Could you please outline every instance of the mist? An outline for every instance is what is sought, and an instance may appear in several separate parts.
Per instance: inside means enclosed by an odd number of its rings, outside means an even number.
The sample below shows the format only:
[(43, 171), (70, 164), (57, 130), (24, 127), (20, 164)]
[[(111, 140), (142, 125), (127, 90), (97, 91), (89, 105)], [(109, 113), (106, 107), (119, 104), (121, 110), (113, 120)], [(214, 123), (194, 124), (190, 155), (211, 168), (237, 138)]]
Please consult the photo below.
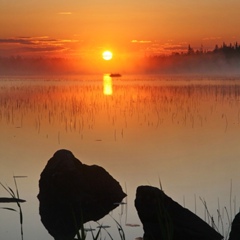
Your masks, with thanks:
[(145, 56), (140, 58), (133, 58), (109, 62), (108, 65), (98, 62), (93, 62), (82, 59), (50, 58), (41, 57), (35, 58), (25, 58), (20, 56), (4, 57), (0, 57), (0, 75), (47, 75), (52, 74), (56, 75), (67, 74), (97, 74), (111, 72), (119, 72), (123, 74), (185, 74), (240, 74), (240, 47), (237, 43), (234, 45), (230, 44), (228, 47), (225, 43), (220, 47), (216, 46), (214, 50), (210, 51), (194, 50), (189, 46), (186, 52), (180, 52), (182, 53), (175, 52), (170, 55), (164, 56), (166, 55)]

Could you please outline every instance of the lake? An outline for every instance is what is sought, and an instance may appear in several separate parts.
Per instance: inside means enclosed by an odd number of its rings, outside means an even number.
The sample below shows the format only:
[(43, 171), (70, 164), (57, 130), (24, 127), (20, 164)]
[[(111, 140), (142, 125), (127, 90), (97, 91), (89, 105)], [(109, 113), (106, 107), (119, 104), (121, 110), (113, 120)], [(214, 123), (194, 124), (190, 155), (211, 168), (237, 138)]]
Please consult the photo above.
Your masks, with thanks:
[[(0, 130), (1, 134), (0, 149), (0, 179), (1, 183), (15, 190), (13, 176), (28, 176), (23, 178), (16, 178), (21, 199), (27, 200), (22, 205), (24, 220), (24, 240), (52, 239), (40, 221), (37, 198), (39, 177), (47, 162), (58, 149), (69, 149), (82, 162), (89, 165), (97, 164), (103, 167), (117, 180), (128, 195), (124, 209), (120, 207), (113, 211), (113, 217), (121, 223), (125, 231), (126, 239), (134, 239), (143, 235), (142, 226), (134, 206), (136, 188), (140, 185), (162, 186), (166, 194), (207, 221), (208, 219), (203, 202), (206, 202), (208, 210), (215, 220), (220, 232), (226, 236), (229, 226), (228, 216), (231, 220), (239, 209), (240, 203), (240, 146), (240, 77), (189, 76), (129, 75), (118, 78), (112, 78), (107, 75), (82, 76), (32, 77), (0, 77)], [(0, 234), (5, 240), (21, 239), (18, 213), (0, 208)], [(112, 226), (109, 230), (115, 239), (120, 239), (114, 221), (107, 217), (99, 222)], [(0, 187), (0, 197), (7, 197), (8, 193)], [(0, 203), (0, 207), (9, 207), (16, 208), (14, 204), (6, 204)], [(218, 221), (218, 210), (224, 222)], [(132, 227), (128, 224), (139, 224), (140, 226)]]

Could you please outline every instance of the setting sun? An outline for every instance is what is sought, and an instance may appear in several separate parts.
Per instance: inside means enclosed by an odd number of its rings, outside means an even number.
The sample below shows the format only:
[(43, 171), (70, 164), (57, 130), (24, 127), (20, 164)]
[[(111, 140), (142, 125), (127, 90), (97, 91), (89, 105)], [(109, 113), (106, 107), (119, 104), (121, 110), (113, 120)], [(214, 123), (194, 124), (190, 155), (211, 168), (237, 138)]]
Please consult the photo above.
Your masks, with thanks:
[(111, 60), (112, 58), (112, 52), (108, 51), (104, 51), (102, 54), (103, 59), (106, 60)]

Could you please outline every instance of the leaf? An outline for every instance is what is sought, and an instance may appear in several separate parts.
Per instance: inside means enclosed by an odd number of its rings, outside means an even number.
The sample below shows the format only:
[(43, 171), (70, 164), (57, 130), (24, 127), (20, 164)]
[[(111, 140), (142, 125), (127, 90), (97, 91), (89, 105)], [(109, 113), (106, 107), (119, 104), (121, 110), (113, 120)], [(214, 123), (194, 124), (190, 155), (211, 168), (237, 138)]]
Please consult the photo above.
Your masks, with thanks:
[(12, 195), (8, 188), (6, 187), (0, 182), (0, 184), (12, 197)]
[(116, 202), (112, 204), (117, 205), (119, 206), (120, 205), (125, 205), (127, 203), (123, 202)]
[(10, 187), (8, 187), (10, 195), (13, 197), (15, 197), (15, 193), (14, 192)]
[(126, 223), (126, 226), (133, 227), (139, 227), (141, 225), (137, 224)]
[(19, 199), (19, 191), (18, 190), (16, 178), (14, 176), (15, 189), (16, 189), (17, 196)]
[(3, 209), (17, 212), (18, 211), (12, 208), (5, 207), (1, 207), (0, 209)]
[[(94, 236), (93, 239), (96, 240), (98, 239), (101, 232), (101, 227), (99, 227), (99, 229), (94, 239)], [(92, 235), (93, 237), (93, 234)]]
[(27, 202), (25, 200), (17, 198), (11, 197), (13, 198), (4, 197), (0, 197), (0, 203), (7, 203), (18, 202), (16, 203), (23, 202)]
[(112, 226), (106, 225), (99, 225), (101, 226), (97, 226), (97, 228), (106, 229), (106, 228), (110, 228)]

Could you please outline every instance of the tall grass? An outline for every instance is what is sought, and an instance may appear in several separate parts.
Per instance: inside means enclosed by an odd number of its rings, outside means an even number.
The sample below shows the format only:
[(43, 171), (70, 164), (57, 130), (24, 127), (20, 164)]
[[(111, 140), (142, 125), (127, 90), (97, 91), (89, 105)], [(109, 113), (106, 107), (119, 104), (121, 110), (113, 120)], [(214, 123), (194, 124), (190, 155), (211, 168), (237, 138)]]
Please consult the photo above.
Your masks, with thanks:
[[(225, 205), (222, 209), (220, 206), (219, 199), (218, 200), (217, 214), (217, 218), (215, 219), (212, 213), (210, 213), (207, 202), (204, 198), (199, 198), (204, 207), (204, 211), (205, 215), (204, 220), (212, 227), (222, 235), (223, 235), (225, 240), (227, 240), (229, 236), (231, 229), (231, 225), (234, 217), (237, 213), (236, 201), (236, 197), (233, 197), (233, 193), (232, 180), (230, 184), (229, 201), (229, 209)], [(114, 235), (107, 229), (111, 227), (102, 224), (96, 221), (97, 227), (94, 228), (88, 223), (90, 227), (86, 228), (84, 224), (81, 225), (79, 231), (75, 231), (77, 232), (75, 239), (78, 240), (84, 240), (88, 239), (97, 240), (108, 240), (106, 239), (115, 240), (117, 239), (124, 240), (128, 239), (124, 230), (122, 223), (122, 219), (127, 212), (127, 198), (125, 203), (117, 203), (121, 206), (119, 214), (119, 221), (111, 214), (108, 215), (111, 219), (117, 229), (118, 235)], [(17, 179), (24, 176), (13, 176), (14, 184), (14, 189), (0, 182), (0, 184), (3, 188), (11, 197), (0, 197), (0, 203), (16, 203), (17, 209), (10, 207), (0, 207), (0, 209), (11, 211), (18, 212), (19, 217), (21, 240), (25, 239), (24, 238), (23, 225), (23, 212), (20, 204), (27, 201), (20, 198), (19, 189), (18, 190)], [(173, 226), (170, 218), (165, 208), (162, 200), (160, 195), (158, 202), (158, 218), (161, 229), (163, 229), (161, 239), (170, 240), (173, 238)], [(159, 177), (159, 186), (161, 190), (163, 190), (162, 183)], [(126, 226), (130, 226), (133, 224), (127, 224), (127, 216), (126, 216), (125, 223)], [(195, 203), (195, 215), (196, 213), (196, 195), (194, 195)], [(134, 227), (140, 225), (133, 225)]]
[[(234, 217), (237, 213), (236, 201), (236, 197), (231, 196), (233, 193), (232, 180), (230, 184), (229, 201), (229, 209), (225, 205), (221, 210), (220, 204), (218, 198), (217, 219), (215, 219), (213, 214), (209, 210), (206, 200), (200, 197), (199, 198), (204, 207), (205, 215), (204, 220), (214, 229), (222, 235), (223, 235), (225, 240), (227, 240), (229, 236), (231, 229), (231, 225)], [(133, 227), (140, 226), (136, 224), (127, 224), (127, 207), (128, 202), (126, 196), (125, 203), (120, 203), (120, 210), (118, 214), (119, 219), (114, 218), (112, 214), (108, 214), (115, 224), (117, 228), (118, 234), (113, 236), (108, 229), (111, 226), (106, 226), (97, 222), (98, 225), (96, 234), (92, 233), (96, 230), (91, 227), (87, 229), (82, 226), (80, 231), (82, 236), (77, 240), (86, 240), (88, 232), (91, 232), (91, 236), (93, 240), (107, 240), (105, 239), (115, 240), (117, 239), (124, 240), (128, 239), (124, 230), (122, 223), (122, 219), (125, 213), (125, 225)], [(158, 219), (161, 229), (163, 229), (162, 234), (162, 239), (167, 240), (173, 240), (173, 224), (169, 215), (164, 206), (163, 201), (160, 196), (157, 201), (158, 205)], [(196, 195), (194, 195), (195, 211), (196, 215), (197, 204)], [(163, 187), (159, 176), (159, 187), (163, 192)], [(103, 237), (102, 232), (104, 232), (108, 235)], [(125, 189), (126, 194), (128, 189)], [(227, 228), (225, 227), (227, 223)]]
[[(219, 201), (219, 198), (218, 201), (217, 216), (217, 220), (218, 221), (214, 220), (213, 214), (211, 214), (207, 206), (207, 204), (205, 200), (201, 198), (200, 199), (203, 204), (205, 211), (205, 218), (204, 220), (208, 223), (217, 231), (223, 235), (225, 240), (227, 240), (229, 236), (231, 229), (232, 222), (236, 214), (238, 213), (239, 209), (237, 211), (236, 202), (236, 197), (233, 197), (233, 195), (232, 191), (233, 187), (232, 180), (230, 182), (229, 202), (229, 209), (225, 206), (221, 209)], [(228, 226), (226, 227), (223, 226)]]
[[(229, 202), (229, 207), (228, 209), (225, 205), (222, 209), (220, 206), (219, 199), (218, 200), (218, 207), (216, 211), (217, 213), (217, 220), (214, 216), (210, 211), (208, 207), (207, 202), (204, 198), (200, 197), (199, 198), (204, 208), (204, 216), (203, 220), (224, 237), (224, 240), (228, 240), (230, 232), (233, 219), (240, 209), (237, 210), (236, 203), (236, 197), (237, 196), (233, 197), (233, 187), (232, 180), (230, 181)], [(172, 232), (171, 225), (172, 223), (168, 221), (169, 220), (166, 212), (165, 212), (161, 203), (162, 199), (159, 199), (158, 204), (159, 217), (159, 221), (161, 229), (163, 229), (163, 239), (170, 240), (172, 239)], [(196, 201), (196, 195), (194, 195), (194, 205), (195, 210), (194, 211), (196, 215), (197, 202)], [(160, 177), (159, 179), (159, 188), (163, 191), (162, 183), (161, 182)], [(167, 220), (165, 223), (164, 227), (163, 223), (164, 216)], [(183, 204), (185, 208), (185, 199), (184, 197)]]
[[(75, 224), (76, 234), (74, 240), (86, 240), (89, 232), (91, 233), (90, 239), (95, 240), (102, 240), (102, 239), (106, 240), (106, 235), (108, 236), (110, 240), (114, 240), (116, 239), (107, 229), (111, 227), (111, 226), (102, 224), (97, 221), (95, 223), (98, 225), (94, 228), (92, 227), (90, 223), (89, 224), (89, 228), (84, 227), (87, 223), (84, 224), (83, 220), (83, 216), (81, 213), (80, 220), (80, 228), (77, 222), (77, 218), (78, 218), (73, 210), (72, 211), (72, 216), (74, 220)], [(126, 202), (122, 202), (118, 203), (115, 203), (115, 205), (121, 206), (119, 216), (120, 217), (118, 221), (112, 216), (112, 212), (111, 212), (106, 216), (109, 216), (117, 228), (118, 233), (120, 240), (126, 240), (125, 233), (123, 227), (121, 223), (122, 222), (121, 220), (123, 217), (124, 210), (124, 206), (126, 206)], [(96, 230), (97, 230), (96, 234), (94, 234), (95, 229)], [(105, 235), (102, 233), (105, 232)]]
[(14, 181), (15, 191), (10, 187), (8, 186), (6, 186), (0, 182), (0, 184), (6, 191), (11, 197), (12, 198), (2, 198), (1, 197), (2, 201), (0, 199), (0, 202), (4, 202), (5, 200), (5, 203), (14, 202), (17, 204), (18, 212), (17, 210), (13, 208), (6, 207), (0, 208), (3, 209), (11, 211), (15, 211), (19, 213), (19, 220), (20, 224), (21, 238), (22, 240), (24, 239), (23, 234), (23, 214), (21, 206), (20, 202), (21, 203), (25, 202), (25, 200), (20, 199), (19, 190), (18, 192), (18, 187), (16, 179), (19, 178), (26, 177), (24, 176), (13, 176)]

